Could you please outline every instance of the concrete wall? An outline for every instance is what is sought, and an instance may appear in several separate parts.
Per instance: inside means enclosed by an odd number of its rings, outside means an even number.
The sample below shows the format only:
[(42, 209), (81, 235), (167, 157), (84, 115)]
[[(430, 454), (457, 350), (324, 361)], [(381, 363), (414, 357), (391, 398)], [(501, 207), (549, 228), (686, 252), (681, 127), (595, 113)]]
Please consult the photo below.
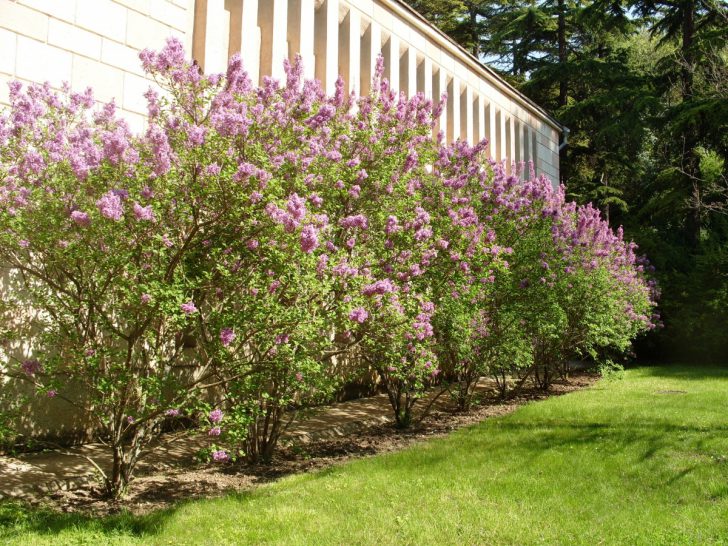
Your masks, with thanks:
[(8, 81), (15, 79), (26, 82), (50, 82), (52, 86), (59, 87), (63, 81), (69, 82), (74, 90), (82, 90), (89, 86), (94, 89), (96, 98), (101, 101), (114, 99), (135, 131), (143, 129), (147, 103), (142, 95), (151, 83), (143, 75), (138, 54), (143, 48), (161, 48), (167, 36), (174, 35), (185, 41), (190, 50), (194, 0), (0, 0), (0, 105), (8, 103)]

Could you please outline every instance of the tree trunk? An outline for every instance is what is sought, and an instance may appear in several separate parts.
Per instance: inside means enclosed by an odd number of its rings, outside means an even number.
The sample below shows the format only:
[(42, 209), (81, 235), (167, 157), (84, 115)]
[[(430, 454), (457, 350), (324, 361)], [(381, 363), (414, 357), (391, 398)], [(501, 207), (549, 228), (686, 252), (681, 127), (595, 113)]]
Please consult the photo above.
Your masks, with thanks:
[[(568, 78), (566, 73), (567, 69), (567, 59), (568, 55), (567, 50), (566, 21), (566, 9), (565, 0), (558, 0), (558, 11), (557, 32), (559, 67), (559, 84), (558, 107), (562, 108), (566, 106), (568, 102)], [(565, 184), (569, 177), (567, 155), (569, 147), (565, 147), (559, 150), (559, 163), (561, 166), (560, 179), (560, 183)]]
[(693, 48), (695, 36), (695, 22), (696, 0), (685, 0), (683, 10), (682, 33), (682, 43), (681, 52), (683, 57), (681, 71), (682, 95), (683, 101), (688, 100), (692, 97), (693, 93), (694, 59), (694, 55)]
[(558, 11), (557, 15), (558, 19), (557, 26), (558, 24), (558, 53), (560, 70), (559, 87), (558, 106), (562, 107), (567, 104), (568, 94), (568, 79), (565, 73), (566, 69), (567, 55), (566, 22), (566, 11), (565, 0), (558, 0)]
[(125, 459), (125, 454), (123, 446), (116, 444), (113, 448), (113, 457), (111, 477), (107, 480), (107, 493), (114, 499), (118, 499), (122, 498), (126, 491), (128, 485), (129, 471), (128, 465)]
[(472, 52), (475, 57), (479, 59), (479, 38), (477, 24), (477, 11), (474, 5), (470, 4), (469, 7), (469, 29), (471, 37), (472, 43)]
[[(691, 200), (685, 225), (687, 242), (693, 248), (697, 248), (700, 241), (701, 219), (701, 189), (698, 170), (698, 159), (695, 152), (696, 144), (695, 131), (688, 129), (683, 136), (684, 145), (683, 158), (683, 169), (686, 174), (686, 179), (691, 195)], [(680, 74), (681, 78), (681, 92), (683, 102), (691, 100), (693, 95), (695, 60), (693, 48), (695, 39), (695, 30), (696, 0), (684, 0), (682, 25), (682, 43), (681, 47), (682, 61)]]

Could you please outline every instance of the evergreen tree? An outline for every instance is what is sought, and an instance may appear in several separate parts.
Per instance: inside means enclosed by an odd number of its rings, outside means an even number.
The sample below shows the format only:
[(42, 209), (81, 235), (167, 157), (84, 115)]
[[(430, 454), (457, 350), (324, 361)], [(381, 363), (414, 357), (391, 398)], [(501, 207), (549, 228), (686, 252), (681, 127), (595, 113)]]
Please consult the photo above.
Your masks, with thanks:
[(499, 70), (504, 77), (571, 129), (570, 141), (560, 157), (561, 179), (571, 196), (581, 202), (593, 201), (613, 224), (622, 224), (655, 262), (663, 285), (663, 305), (667, 327), (664, 333), (648, 340), (655, 352), (717, 358), (728, 354), (728, 197), (728, 7), (723, 0), (495, 0), (488, 2), (457, 0), (409, 0), (462, 45)]

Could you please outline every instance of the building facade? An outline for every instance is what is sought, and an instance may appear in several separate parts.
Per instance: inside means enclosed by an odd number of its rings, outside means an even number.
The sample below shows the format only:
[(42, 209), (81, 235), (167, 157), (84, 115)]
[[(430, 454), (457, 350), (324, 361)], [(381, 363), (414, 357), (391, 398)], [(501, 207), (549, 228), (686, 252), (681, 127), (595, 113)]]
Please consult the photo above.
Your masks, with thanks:
[(386, 76), (394, 88), (411, 95), (422, 91), (429, 99), (449, 95), (439, 125), (449, 142), (459, 138), (472, 142), (485, 138), (490, 142), (490, 155), (510, 168), (511, 162), (533, 162), (538, 174), (545, 174), (556, 182), (559, 178), (558, 151), (561, 129), (558, 122), (399, 0), (0, 0), (0, 105), (8, 103), (7, 82), (14, 79), (29, 82), (49, 82), (56, 87), (67, 80), (76, 91), (91, 86), (98, 101), (114, 100), (135, 131), (144, 129), (146, 104), (143, 94), (149, 86), (137, 54), (144, 48), (160, 49), (168, 35), (181, 38), (188, 52), (208, 72), (224, 72), (229, 55), (241, 51), (244, 65), (256, 83), (265, 75), (283, 78), (283, 59), (301, 54), (306, 76), (319, 78), (329, 92), (341, 74), (349, 90), (367, 93), (378, 54), (384, 55)]

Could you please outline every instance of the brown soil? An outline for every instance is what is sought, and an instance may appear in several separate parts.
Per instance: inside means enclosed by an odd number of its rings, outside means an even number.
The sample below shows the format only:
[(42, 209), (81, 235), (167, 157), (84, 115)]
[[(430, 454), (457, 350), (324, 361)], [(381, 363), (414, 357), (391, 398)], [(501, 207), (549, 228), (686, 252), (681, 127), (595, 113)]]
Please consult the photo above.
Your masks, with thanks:
[(272, 481), (286, 475), (313, 471), (349, 460), (402, 449), (426, 439), (444, 436), (454, 430), (480, 422), (485, 419), (509, 413), (526, 403), (588, 387), (597, 379), (593, 376), (584, 374), (571, 377), (568, 382), (554, 384), (548, 393), (534, 390), (524, 391), (518, 396), (506, 401), (500, 401), (490, 397), (466, 412), (435, 411), (409, 430), (398, 430), (389, 424), (376, 426), (339, 438), (284, 445), (279, 448), (273, 461), (267, 465), (251, 465), (239, 464), (221, 465), (203, 464), (174, 468), (163, 468), (134, 480), (127, 497), (122, 502), (110, 502), (102, 498), (100, 488), (92, 484), (70, 491), (59, 491), (51, 494), (38, 503), (63, 512), (77, 512), (102, 516), (126, 510), (138, 515), (169, 507), (178, 501), (219, 496), (226, 492), (250, 489), (260, 484)]

